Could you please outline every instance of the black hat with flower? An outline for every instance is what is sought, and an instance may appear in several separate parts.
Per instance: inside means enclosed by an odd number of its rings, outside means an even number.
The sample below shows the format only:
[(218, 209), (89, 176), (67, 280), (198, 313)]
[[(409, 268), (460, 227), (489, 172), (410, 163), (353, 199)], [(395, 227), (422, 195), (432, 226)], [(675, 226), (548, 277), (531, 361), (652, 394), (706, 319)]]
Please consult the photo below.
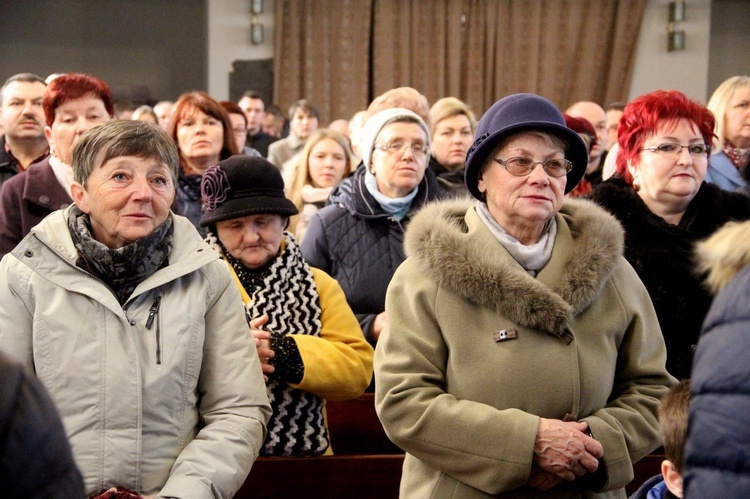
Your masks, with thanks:
[(286, 198), (284, 191), (284, 181), (278, 168), (264, 158), (236, 155), (222, 161), (206, 170), (202, 177), (201, 184), (202, 199), (205, 210), (200, 222), (200, 226), (208, 226), (217, 222), (257, 214), (276, 214), (288, 217), (299, 213), (293, 202)]

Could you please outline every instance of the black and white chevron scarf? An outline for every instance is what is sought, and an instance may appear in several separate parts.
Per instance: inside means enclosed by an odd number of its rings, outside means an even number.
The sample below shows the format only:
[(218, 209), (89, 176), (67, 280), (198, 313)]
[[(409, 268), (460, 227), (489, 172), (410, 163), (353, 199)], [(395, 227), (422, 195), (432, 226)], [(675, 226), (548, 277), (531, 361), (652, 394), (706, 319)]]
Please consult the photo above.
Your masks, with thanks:
[[(269, 320), (263, 328), (275, 334), (307, 334), (319, 336), (322, 328), (319, 298), (311, 269), (304, 259), (293, 235), (285, 231), (280, 253), (270, 264), (259, 271), (252, 272), (231, 256), (213, 233), (209, 232), (206, 241), (223, 255), (237, 275), (251, 300), (245, 306), (248, 320), (268, 313)], [(323, 414), (324, 400), (312, 393), (290, 387), (286, 381), (276, 379), (271, 374), (267, 387), (268, 394), (273, 411), (268, 427), (268, 434), (260, 455), (271, 456), (306, 456), (323, 454), (329, 445)]]

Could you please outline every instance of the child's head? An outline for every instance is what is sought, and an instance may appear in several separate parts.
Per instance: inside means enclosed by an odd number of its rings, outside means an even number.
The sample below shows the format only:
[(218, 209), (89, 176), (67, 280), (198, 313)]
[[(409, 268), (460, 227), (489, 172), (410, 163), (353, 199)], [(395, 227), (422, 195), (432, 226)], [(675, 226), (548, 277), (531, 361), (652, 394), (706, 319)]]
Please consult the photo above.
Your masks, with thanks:
[(682, 474), (684, 463), (684, 451), (687, 429), (690, 395), (690, 380), (683, 380), (671, 389), (662, 400), (658, 413), (661, 437), (664, 445), (666, 459), (662, 464), (662, 473), (668, 488), (677, 497), (682, 497)]

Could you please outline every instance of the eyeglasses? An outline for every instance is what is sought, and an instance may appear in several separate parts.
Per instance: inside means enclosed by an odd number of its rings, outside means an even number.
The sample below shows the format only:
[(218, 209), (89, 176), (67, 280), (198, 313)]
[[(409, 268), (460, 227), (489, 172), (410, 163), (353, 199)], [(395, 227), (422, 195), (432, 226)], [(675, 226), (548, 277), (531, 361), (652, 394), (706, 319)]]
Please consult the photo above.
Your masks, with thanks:
[(397, 154), (408, 148), (411, 150), (415, 157), (422, 157), (429, 153), (429, 148), (427, 145), (418, 143), (416, 144), (407, 144), (399, 142), (392, 142), (387, 144), (375, 146), (375, 148), (385, 151), (391, 154)]
[(657, 146), (645, 147), (641, 149), (644, 151), (652, 151), (667, 157), (678, 157), (682, 152), (683, 148), (686, 148), (691, 156), (707, 156), (711, 150), (711, 146), (704, 143), (699, 143), (686, 145), (682, 145), (677, 143), (664, 143)]
[(533, 171), (537, 164), (541, 164), (543, 169), (548, 176), (555, 178), (559, 178), (564, 176), (572, 170), (573, 165), (568, 159), (550, 159), (543, 162), (539, 161), (535, 161), (531, 158), (527, 157), (513, 157), (506, 160), (502, 160), (497, 158), (491, 158), (496, 162), (504, 167), (511, 174), (517, 176), (527, 176)]

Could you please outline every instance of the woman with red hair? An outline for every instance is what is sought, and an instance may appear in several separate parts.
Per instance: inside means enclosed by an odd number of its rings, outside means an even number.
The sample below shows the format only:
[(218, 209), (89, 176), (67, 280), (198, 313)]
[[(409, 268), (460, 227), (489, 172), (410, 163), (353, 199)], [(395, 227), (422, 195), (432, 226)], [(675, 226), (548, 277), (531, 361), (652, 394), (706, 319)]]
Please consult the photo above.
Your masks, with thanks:
[(626, 106), (618, 130), (619, 154), (617, 158), (617, 173), (594, 190), (590, 198), (612, 212), (622, 224), (626, 232), (625, 256), (634, 268), (650, 293), (667, 346), (667, 370), (677, 378), (689, 378), (693, 352), (703, 320), (713, 299), (702, 285), (702, 278), (694, 273), (693, 248), (696, 241), (707, 237), (729, 220), (750, 219), (750, 199), (741, 194), (725, 191), (704, 181), (707, 169), (714, 129), (714, 116), (706, 107), (676, 91), (655, 91), (639, 97)]
[(44, 95), (42, 104), (46, 121), (45, 134), (50, 146), (50, 155), (4, 183), (0, 196), (0, 257), (12, 250), (34, 226), (52, 212), (72, 204), (70, 186), (73, 181), (73, 151), (84, 132), (111, 119), (114, 114), (114, 100), (108, 84), (94, 76), (76, 73), (61, 75), (50, 82)]
[(238, 153), (236, 141), (233, 136), (231, 123), (228, 114), (220, 104), (203, 91), (195, 91), (181, 95), (175, 104), (168, 132), (178, 147), (181, 165), (176, 188), (176, 201), (182, 214), (189, 219), (204, 236), (206, 231), (200, 227), (199, 223), (202, 213), (202, 208), (200, 184), (203, 173), (211, 166)]

